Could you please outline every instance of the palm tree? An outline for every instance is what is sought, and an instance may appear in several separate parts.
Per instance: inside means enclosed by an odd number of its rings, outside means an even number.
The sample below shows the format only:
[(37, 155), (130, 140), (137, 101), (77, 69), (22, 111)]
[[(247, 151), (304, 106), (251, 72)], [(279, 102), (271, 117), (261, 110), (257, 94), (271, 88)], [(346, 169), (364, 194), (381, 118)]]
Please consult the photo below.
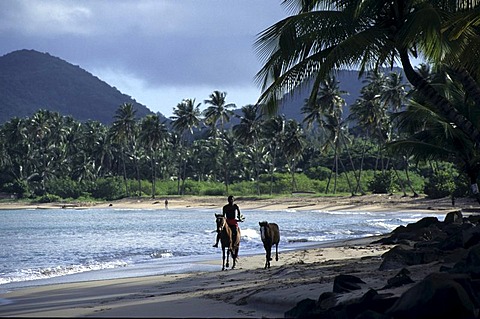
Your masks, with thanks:
[(248, 105), (243, 107), (242, 108), (242, 115), (240, 118), (240, 123), (234, 126), (233, 131), (235, 136), (243, 145), (247, 146), (251, 146), (254, 154), (252, 160), (255, 173), (255, 178), (257, 186), (257, 192), (260, 196), (259, 175), (259, 140), (261, 133), (261, 116), (258, 111), (258, 106), (254, 105)]
[(235, 104), (231, 103), (227, 104), (226, 101), (226, 92), (215, 91), (209, 95), (210, 99), (204, 100), (204, 104), (209, 105), (203, 112), (203, 114), (205, 119), (205, 123), (211, 127), (213, 132), (215, 132), (219, 121), (220, 123), (220, 131), (223, 132), (225, 123), (228, 122), (234, 113), (230, 108), (234, 108)]
[(297, 166), (297, 164), (302, 157), (302, 154), (305, 147), (305, 136), (302, 128), (297, 121), (293, 120), (287, 120), (285, 127), (285, 138), (283, 141), (282, 149), (285, 156), (287, 160), (289, 168), (292, 178), (292, 192), (296, 191), (295, 173)]
[[(434, 106), (415, 90), (412, 94), (412, 99), (406, 110), (395, 114), (394, 118), (400, 130), (404, 135), (396, 140), (387, 144), (389, 151), (393, 153), (402, 153), (406, 157), (412, 156), (414, 160), (449, 160), (455, 163), (459, 169), (465, 173), (471, 185), (476, 185), (479, 176), (480, 164), (480, 155), (474, 141), (458, 127), (452, 123)], [(467, 94), (454, 78), (447, 75), (449, 68), (445, 69), (438, 69), (434, 76), (429, 76), (432, 80), (431, 85), (444, 95), (452, 104), (464, 114), (468, 114), (469, 120), (475, 123), (480, 122), (480, 111), (473, 101), (467, 99)], [(473, 192), (480, 204), (480, 197)]]
[[(316, 100), (312, 103), (311, 101), (307, 100), (301, 110), (303, 114), (306, 114), (304, 121), (307, 125), (307, 128), (311, 128), (316, 125), (325, 132), (326, 139), (324, 150), (331, 146), (334, 150), (334, 158), (332, 168), (332, 173), (335, 172), (334, 187), (334, 194), (336, 191), (336, 186), (339, 168), (337, 163), (340, 161), (339, 154), (340, 150), (344, 147), (348, 150), (348, 137), (344, 134), (346, 127), (342, 120), (343, 108), (346, 104), (342, 96), (348, 93), (339, 89), (339, 83), (334, 76), (328, 76), (322, 84), (319, 89)], [(355, 172), (355, 168), (351, 156), (349, 156), (353, 171)], [(326, 188), (326, 192), (328, 192), (331, 176)], [(359, 177), (356, 183), (360, 184)], [(353, 188), (351, 188), (353, 195)]]
[[(136, 130), (136, 121), (135, 117), (136, 111), (131, 103), (123, 103), (117, 110), (114, 116), (115, 120), (110, 130), (113, 140), (119, 144), (122, 159), (124, 180), (125, 184), (126, 196), (129, 197), (129, 193), (127, 176), (126, 165), (126, 153), (128, 152), (133, 155), (135, 150)], [(138, 176), (138, 166), (137, 169), (137, 178)], [(141, 190), (139, 186), (139, 193)]]
[(270, 164), (270, 168), (269, 172), (270, 176), (270, 196), (273, 192), (273, 180), (276, 162), (279, 150), (281, 152), (281, 148), (285, 139), (285, 129), (286, 121), (285, 116), (281, 116), (277, 115), (269, 118), (265, 121), (262, 132), (262, 137), (266, 139), (267, 147), (269, 148)]
[(313, 88), (310, 97), (311, 102), (315, 100), (320, 84), (333, 71), (343, 68), (358, 67), (361, 73), (367, 70), (377, 70), (381, 67), (392, 67), (397, 63), (402, 65), (407, 79), (416, 88), (447, 118), (480, 145), (480, 134), (479, 127), (470, 121), (431, 85), (412, 67), (412, 57), (421, 56), (434, 63), (447, 63), (454, 71), (465, 89), (480, 107), (480, 87), (475, 81), (480, 75), (478, 64), (480, 48), (478, 25), (480, 1), (456, 2), (452, 5), (450, 1), (406, 0), (356, 0), (352, 1), (332, 0), (286, 0), (282, 2), (299, 13), (283, 19), (260, 33), (255, 44), (259, 55), (265, 60), (265, 64), (257, 74), (257, 81), (261, 84), (263, 92), (259, 99), (269, 113), (277, 109), (277, 102), (281, 96), (308, 81), (313, 81)]
[[(204, 101), (205, 105), (210, 105), (204, 110), (203, 114), (205, 119), (205, 123), (211, 128), (212, 136), (215, 142), (215, 146), (217, 146), (217, 127), (219, 121), (220, 123), (220, 133), (223, 139), (225, 132), (225, 127), (224, 126), (226, 122), (230, 121), (230, 119), (234, 114), (234, 112), (228, 108), (234, 108), (235, 104), (232, 103), (228, 104), (226, 102), (226, 92), (215, 91), (209, 95), (210, 99)], [(225, 185), (226, 193), (228, 193), (228, 180), (227, 176), (228, 168), (226, 161), (227, 156), (219, 156), (226, 151), (223, 149), (221, 152), (219, 149), (215, 157), (222, 157), (222, 162), (224, 174), (224, 181)]]
[[(201, 103), (195, 104), (195, 99), (184, 99), (180, 104), (179, 102), (173, 112), (173, 116), (169, 117), (173, 120), (172, 126), (180, 134), (179, 144), (181, 156), (179, 157), (178, 186), (178, 193), (183, 195), (186, 175), (186, 165), (187, 161), (186, 154), (184, 147), (186, 143), (186, 133), (188, 132), (193, 136), (193, 129), (200, 125), (200, 114), (201, 116), (200, 107)], [(180, 178), (182, 181), (182, 186), (180, 190)]]
[(156, 115), (147, 115), (141, 122), (140, 127), (140, 131), (139, 140), (141, 144), (149, 155), (150, 159), (151, 174), (152, 180), (152, 199), (156, 198), (155, 197), (156, 189), (156, 176), (157, 168), (156, 170), (157, 158), (158, 150), (162, 148), (163, 144), (167, 142), (167, 129), (165, 124), (160, 122), (159, 116), (155, 114)]

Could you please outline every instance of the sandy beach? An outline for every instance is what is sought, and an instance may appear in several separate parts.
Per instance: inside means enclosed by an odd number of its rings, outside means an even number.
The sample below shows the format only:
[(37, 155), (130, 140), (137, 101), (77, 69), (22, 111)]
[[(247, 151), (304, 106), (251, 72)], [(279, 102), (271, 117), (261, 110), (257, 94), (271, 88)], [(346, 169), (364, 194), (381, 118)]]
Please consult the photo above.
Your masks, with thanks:
[[(272, 269), (263, 269), (265, 255), (241, 256), (235, 270), (141, 277), (41, 286), (16, 290), (0, 296), (0, 317), (143, 317), (250, 318), (283, 318), (286, 312), (306, 297), (317, 301), (322, 293), (331, 292), (335, 277), (340, 274), (352, 274), (364, 280), (361, 289), (342, 294), (340, 298), (345, 300), (358, 298), (371, 288), (380, 290), (384, 287), (387, 280), (397, 274), (398, 270), (379, 270), (383, 255), (394, 245), (374, 243), (380, 237), (373, 237), (330, 243), (296, 251), (280, 252), (278, 261), (272, 260)], [(242, 209), (275, 210), (280, 209), (344, 211), (417, 211), (425, 214), (461, 210), (467, 213), (475, 210), (479, 206), (472, 199), (458, 199), (453, 207), (450, 199), (429, 200), (422, 197), (418, 198), (383, 195), (370, 195), (350, 197), (328, 198), (298, 195), (277, 199), (253, 199), (238, 197), (236, 202)], [(169, 208), (200, 207), (220, 208), (227, 202), (225, 197), (192, 197), (169, 197)], [(164, 205), (164, 198), (155, 199), (132, 199), (98, 204), (94, 207), (141, 208), (150, 208), (155, 205)], [(439, 270), (441, 263), (434, 262), (427, 264), (409, 266), (412, 280), (417, 282), (429, 274)], [(2, 203), (0, 209), (12, 209), (57, 207), (61, 209), (79, 209), (82, 205), (68, 204), (31, 205), (11, 203)], [(386, 293), (399, 296), (412, 285), (404, 285), (381, 290)], [(209, 263), (221, 265), (221, 259)]]

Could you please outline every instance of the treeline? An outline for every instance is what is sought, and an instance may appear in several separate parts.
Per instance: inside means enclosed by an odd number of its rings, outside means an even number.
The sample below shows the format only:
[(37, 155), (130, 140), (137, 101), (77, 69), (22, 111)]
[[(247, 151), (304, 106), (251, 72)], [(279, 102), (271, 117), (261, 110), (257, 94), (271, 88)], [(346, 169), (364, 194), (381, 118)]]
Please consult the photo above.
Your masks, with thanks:
[[(424, 193), (432, 197), (467, 196), (477, 177), (471, 174), (479, 168), (471, 158), (479, 159), (472, 142), (412, 91), (397, 73), (373, 73), (368, 75), (360, 96), (353, 105), (346, 105), (342, 96), (349, 93), (340, 90), (338, 81), (331, 75), (320, 87), (316, 100), (298, 106), (304, 116), (302, 123), (279, 115), (267, 115), (265, 106), (249, 105), (242, 107), (240, 117), (232, 111), (237, 106), (226, 102), (227, 92), (214, 91), (204, 102), (204, 110), (200, 111), (201, 104), (192, 99), (185, 99), (177, 105), (169, 122), (162, 122), (157, 114), (138, 119), (132, 103), (119, 106), (112, 125), (107, 126), (95, 121), (80, 122), (71, 117), (41, 109), (31, 117), (11, 119), (0, 127), (0, 191), (17, 197), (49, 201), (65, 199), (116, 199), (133, 196), (194, 195), (263, 195), (284, 194), (298, 191), (331, 194), (400, 193), (413, 196)], [(446, 76), (431, 77), (438, 86), (452, 86), (453, 80)], [(446, 75), (446, 70), (431, 71), (423, 65), (421, 72)], [(460, 93), (453, 95), (445, 92), (446, 99), (466, 98)], [(345, 118), (342, 111), (349, 107), (349, 116)]]

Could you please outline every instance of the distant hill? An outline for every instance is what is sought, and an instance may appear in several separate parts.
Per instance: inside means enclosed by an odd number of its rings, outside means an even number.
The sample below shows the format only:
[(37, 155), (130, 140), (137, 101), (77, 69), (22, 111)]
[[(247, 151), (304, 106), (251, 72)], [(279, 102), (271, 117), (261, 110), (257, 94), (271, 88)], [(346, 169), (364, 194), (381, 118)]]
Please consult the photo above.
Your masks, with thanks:
[[(359, 72), (352, 70), (339, 70), (336, 76), (336, 79), (339, 83), (340, 90), (348, 93), (341, 96), (345, 99), (346, 105), (343, 110), (343, 118), (345, 119), (350, 114), (349, 109), (351, 105), (353, 105), (360, 96), (361, 90), (365, 85), (364, 81), (366, 76), (359, 77)], [(287, 119), (293, 118), (299, 122), (303, 121), (305, 115), (301, 113), (301, 109), (305, 104), (305, 100), (309, 98), (312, 86), (311, 84), (308, 84), (296, 89), (294, 94), (289, 95), (285, 95), (279, 104), (279, 109), (278, 114), (284, 114)], [(383, 71), (387, 74), (394, 72), (402, 74), (405, 83), (407, 83), (402, 68), (393, 68), (391, 71), (390, 69)]]
[(24, 118), (32, 115), (40, 109), (44, 109), (57, 112), (65, 116), (70, 116), (80, 121), (95, 120), (107, 125), (113, 123), (115, 114), (120, 105), (124, 103), (130, 103), (135, 107), (137, 118), (142, 118), (148, 114), (154, 114), (147, 107), (137, 102), (131, 97), (121, 92), (95, 76), (79, 67), (46, 53), (42, 53), (34, 50), (18, 50), (0, 57), (0, 125), (14, 117)]
[[(18, 50), (0, 57), (0, 125), (14, 117), (24, 118), (32, 115), (40, 109), (55, 111), (65, 116), (70, 116), (80, 121), (95, 120), (107, 125), (113, 124), (115, 113), (124, 102), (133, 104), (138, 118), (154, 113), (145, 106), (137, 102), (130, 96), (123, 93), (80, 67), (53, 56), (33, 50)], [(347, 105), (344, 109), (344, 119), (349, 113), (349, 106), (353, 104), (360, 95), (360, 90), (364, 85), (363, 78), (359, 79), (358, 71), (340, 70), (337, 76), (340, 89), (350, 94), (342, 96), (346, 101)], [(294, 119), (301, 123), (304, 118), (301, 109), (309, 95), (311, 87), (307, 86), (300, 90), (296, 90), (293, 95), (286, 95), (280, 103), (278, 114), (283, 114), (288, 119)], [(171, 122), (168, 118), (159, 113), (162, 121)], [(238, 115), (242, 115), (240, 107), (234, 111)], [(232, 125), (238, 124), (239, 119), (232, 119)], [(402, 72), (397, 67), (394, 72)]]

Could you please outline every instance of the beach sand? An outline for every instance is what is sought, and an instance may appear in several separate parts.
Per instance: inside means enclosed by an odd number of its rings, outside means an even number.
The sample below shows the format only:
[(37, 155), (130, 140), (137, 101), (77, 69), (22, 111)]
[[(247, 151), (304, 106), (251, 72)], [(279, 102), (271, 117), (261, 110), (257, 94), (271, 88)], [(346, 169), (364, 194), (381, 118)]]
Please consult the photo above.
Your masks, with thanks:
[[(346, 300), (361, 297), (369, 288), (382, 289), (388, 279), (396, 275), (398, 270), (378, 271), (382, 260), (381, 255), (394, 246), (372, 243), (379, 237), (374, 237), (328, 243), (307, 249), (283, 252), (280, 246), (279, 261), (273, 260), (271, 269), (264, 269), (265, 255), (240, 256), (236, 270), (221, 271), (221, 259), (208, 262), (219, 266), (219, 272), (202, 272), (183, 274), (176, 274), (50, 285), (25, 288), (0, 295), (0, 317), (149, 317), (242, 318), (283, 318), (285, 313), (302, 300), (308, 298), (317, 300), (322, 293), (332, 291), (334, 277), (340, 274), (351, 274), (361, 278), (365, 283), (361, 289), (341, 295)], [(475, 209), (477, 203), (468, 199), (457, 200), (454, 208), (450, 199), (432, 200), (421, 198), (381, 195), (366, 195), (350, 197), (328, 198), (308, 196), (291, 196), (279, 199), (252, 199), (237, 197), (237, 203), (241, 209), (262, 209), (275, 210), (282, 209), (342, 211), (417, 211), (425, 214), (451, 211), (461, 209), (467, 211)], [(226, 202), (226, 197), (195, 197), (168, 198), (170, 208), (199, 207), (221, 208)], [(134, 199), (97, 204), (98, 208), (151, 208), (157, 204), (164, 208), (163, 197), (156, 200)], [(409, 267), (414, 281), (420, 280), (440, 267), (438, 262)], [(381, 291), (399, 296), (411, 286), (407, 285)], [(32, 208), (32, 205), (7, 204), (2, 203), (0, 208)], [(60, 207), (56, 205), (33, 205), (35, 208)], [(70, 205), (63, 208), (79, 208), (79, 205)]]

